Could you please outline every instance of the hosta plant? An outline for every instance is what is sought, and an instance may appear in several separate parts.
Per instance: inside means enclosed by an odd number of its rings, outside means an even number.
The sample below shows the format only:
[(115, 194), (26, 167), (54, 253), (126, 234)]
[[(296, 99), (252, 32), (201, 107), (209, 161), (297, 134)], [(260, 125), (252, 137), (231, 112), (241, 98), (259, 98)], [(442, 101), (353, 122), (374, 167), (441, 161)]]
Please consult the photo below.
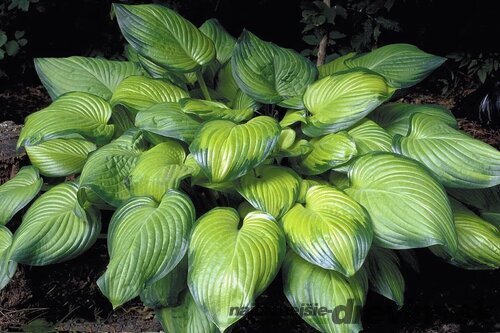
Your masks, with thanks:
[[(497, 187), (500, 183), (500, 151), (459, 131), (453, 114), (441, 106), (387, 103), (396, 90), (417, 84), (446, 60), (407, 44), (386, 45), (366, 54), (348, 54), (318, 68), (296, 52), (262, 40), (247, 30), (237, 39), (227, 33), (214, 18), (197, 27), (172, 10), (158, 5), (114, 5), (114, 12), (127, 42), (128, 62), (80, 57), (35, 59), (36, 68), (54, 103), (27, 117), (17, 147), (26, 151), (32, 165), (22, 168), (15, 178), (0, 186), (0, 283), (3, 288), (12, 277), (18, 264), (45, 265), (67, 261), (85, 252), (103, 233), (107, 238), (110, 262), (96, 283), (115, 308), (139, 296), (145, 305), (154, 309), (167, 332), (228, 332), (251, 308), (281, 270), (285, 296), (306, 322), (321, 332), (357, 332), (362, 328), (360, 318), (368, 287), (403, 306), (404, 280), (399, 268), (400, 258), (409, 258), (409, 249), (425, 247), (452, 264), (469, 269), (497, 269), (500, 264), (500, 201)], [(33, 199), (16, 231), (6, 223)], [(303, 304), (316, 304), (326, 311), (303, 312)], [(101, 210), (114, 210), (111, 220), (101, 221)], [(338, 315), (338, 306), (351, 308), (349, 315)], [(55, 178), (49, 182), (37, 196), (47, 178)]]

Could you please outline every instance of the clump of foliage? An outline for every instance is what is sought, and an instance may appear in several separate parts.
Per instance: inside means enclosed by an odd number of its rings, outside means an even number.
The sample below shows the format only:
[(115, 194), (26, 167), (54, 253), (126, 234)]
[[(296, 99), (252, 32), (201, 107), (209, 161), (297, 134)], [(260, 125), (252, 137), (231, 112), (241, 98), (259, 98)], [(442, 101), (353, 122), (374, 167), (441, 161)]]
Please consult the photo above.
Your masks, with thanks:
[[(17, 146), (25, 149), (32, 163), (0, 188), (0, 286), (6, 286), (18, 265), (47, 265), (69, 260), (85, 252), (96, 240), (105, 224), (110, 262), (97, 284), (115, 308), (139, 296), (146, 306), (153, 307), (168, 332), (226, 332), (254, 306), (254, 302), (282, 269), (285, 296), (297, 310), (305, 304), (315, 304), (330, 311), (340, 305), (353, 304), (349, 320), (332, 320), (331, 314), (299, 312), (305, 321), (322, 332), (356, 332), (361, 329), (360, 314), (369, 287), (403, 306), (404, 280), (399, 269), (399, 256), (407, 257), (409, 249), (427, 247), (448, 262), (469, 269), (492, 269), (500, 267), (499, 205), (500, 153), (495, 149), (459, 131), (454, 116), (441, 106), (387, 103), (395, 90), (415, 85), (446, 60), (407, 44), (388, 45), (365, 54), (348, 54), (318, 68), (296, 52), (262, 40), (247, 30), (236, 41), (213, 18), (198, 28), (172, 10), (158, 5), (113, 5), (121, 30), (128, 42), (129, 62), (79, 57), (35, 59), (36, 68), (54, 103), (26, 118)], [(33, 201), (14, 234), (5, 224), (41, 191), (43, 177), (61, 180)], [(114, 210), (110, 223), (101, 223), (101, 210)]]

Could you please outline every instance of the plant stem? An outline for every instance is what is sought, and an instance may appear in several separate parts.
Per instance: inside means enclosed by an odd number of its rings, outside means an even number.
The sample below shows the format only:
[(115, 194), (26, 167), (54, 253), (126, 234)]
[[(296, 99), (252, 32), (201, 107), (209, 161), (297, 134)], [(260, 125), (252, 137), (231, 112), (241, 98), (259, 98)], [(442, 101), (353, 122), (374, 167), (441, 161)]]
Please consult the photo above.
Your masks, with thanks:
[(200, 70), (196, 72), (196, 76), (204, 97), (206, 100), (210, 101), (212, 100), (210, 95), (206, 84), (203, 77), (202, 72), (201, 70)]
[[(328, 42), (328, 31), (325, 31), (325, 33), (322, 38), (320, 42), (318, 47), (317, 60), (317, 66), (323, 65), (325, 63), (326, 55), (326, 49)], [(330, 0), (323, 0), (323, 1), (328, 7), (332, 7), (331, 6)]]

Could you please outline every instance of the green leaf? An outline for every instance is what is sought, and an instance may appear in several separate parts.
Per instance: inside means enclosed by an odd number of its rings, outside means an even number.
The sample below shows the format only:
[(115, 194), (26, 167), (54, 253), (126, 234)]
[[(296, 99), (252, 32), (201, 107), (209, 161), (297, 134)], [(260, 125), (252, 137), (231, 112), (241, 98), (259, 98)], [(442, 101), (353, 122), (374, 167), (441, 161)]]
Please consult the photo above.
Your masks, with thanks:
[(0, 30), (0, 47), (2, 47), (8, 40), (8, 38), (4, 31)]
[(50, 139), (66, 137), (70, 135), (78, 134), (89, 140), (98, 144), (108, 143), (114, 133), (114, 126), (107, 124), (112, 112), (111, 107), (107, 102), (96, 96), (87, 93), (79, 92), (74, 92), (63, 95), (47, 107), (26, 117), (25, 124), (20, 134), (17, 145), (17, 149), (22, 146), (31, 146)]
[(370, 248), (373, 236), (373, 230), (369, 216), (363, 207), (342, 192), (328, 185), (317, 185), (309, 188), (305, 195), (305, 205), (298, 203), (282, 217), (282, 222), (289, 246), (304, 259), (323, 268), (335, 270), (346, 276), (352, 276), (360, 269)]
[(369, 280), (371, 287), (374, 291), (387, 298), (394, 301), (397, 305), (399, 310), (403, 305), (404, 299), (405, 283), (404, 278), (399, 269), (399, 259), (393, 251), (381, 248), (373, 247), (370, 252), (367, 258), (367, 269)]
[(297, 134), (296, 131), (290, 128), (283, 128), (280, 134), (279, 140), (275, 150), (272, 155), (274, 157), (295, 157), (305, 155), (309, 153), (312, 149), (312, 145), (308, 141), (304, 139), (296, 139)]
[(188, 267), (187, 256), (184, 257), (167, 275), (146, 287), (140, 294), (140, 298), (144, 305), (151, 308), (156, 309), (167, 307), (173, 307), (178, 306), (181, 302), (181, 296), (183, 289), (187, 287), (187, 271)]
[(357, 153), (356, 145), (353, 139), (345, 132), (324, 135), (323, 137), (314, 138), (309, 141), (312, 147), (311, 152), (306, 155), (298, 157), (292, 160), (292, 165), (303, 174), (308, 175), (317, 175), (338, 166), (346, 163), (352, 159)]
[(209, 63), (215, 58), (216, 52), (213, 42), (201, 32), (191, 23), (174, 11), (164, 6), (148, 4), (144, 5), (132, 5), (114, 4), (113, 7), (121, 30), (125, 38), (139, 54), (151, 60), (172, 71), (185, 72), (192, 72)]
[(278, 220), (294, 205), (299, 194), (301, 179), (297, 173), (292, 169), (275, 165), (262, 165), (240, 178), (236, 183), (236, 189), (254, 208), (268, 213)]
[(214, 101), (209, 101), (198, 99), (187, 98), (181, 100), (179, 103), (185, 113), (191, 114), (197, 116), (203, 120), (212, 120), (221, 119), (230, 120), (238, 123), (244, 121), (249, 120), (254, 115), (254, 109), (250, 108), (244, 109), (232, 109), (222, 103)]
[(307, 89), (303, 98), (306, 109), (310, 112), (311, 116), (307, 118), (307, 125), (303, 126), (303, 130), (306, 135), (313, 137), (335, 132), (346, 129), (355, 124), (383, 102), (390, 97), (393, 91), (387, 85), (383, 77), (377, 74), (364, 71), (352, 71), (326, 77), (310, 85)]
[(165, 332), (180, 333), (218, 333), (220, 332), (216, 326), (212, 323), (202, 311), (195, 302), (189, 290), (185, 290), (181, 296), (182, 300), (179, 306), (172, 308), (164, 308), (156, 310), (156, 317), (160, 322)]
[[(245, 30), (239, 39), (231, 60), (232, 65), (233, 75), (240, 89), (257, 101), (268, 104), (277, 104), (287, 99), (298, 97), (302, 96), (307, 86), (313, 82), (317, 75), (317, 69), (312, 63), (292, 50), (279, 47), (272, 43), (263, 41), (248, 31)], [(296, 104), (289, 106), (295, 108), (302, 108), (302, 104), (299, 98)]]
[(296, 312), (310, 325), (321, 332), (330, 333), (356, 333), (362, 330), (361, 317), (362, 308), (365, 302), (368, 285), (366, 273), (362, 271), (352, 277), (348, 278), (332, 270), (327, 270), (312, 264), (297, 256), (293, 251), (289, 251), (284, 261), (282, 270), (283, 278), (284, 292), (288, 300)]
[(47, 90), (52, 99), (69, 92), (77, 91), (89, 93), (100, 97), (108, 101), (119, 84), (122, 80), (129, 76), (142, 74), (140, 67), (136, 63), (125, 61), (114, 61), (103, 59), (74, 56), (66, 58), (37, 58), (34, 60), (35, 64), (35, 68), (42, 83)]
[(325, 64), (318, 67), (319, 75), (320, 79), (325, 77), (328, 76), (336, 74), (342, 71), (348, 70), (350, 68), (345, 65), (345, 61), (354, 57), (357, 54), (354, 52), (350, 52), (331, 61)]
[(426, 247), (437, 244), (442, 244), (452, 252), (456, 251), (457, 241), (451, 210), (447, 196), (443, 187), (431, 173), (420, 163), (405, 157), (389, 153), (369, 153), (356, 159), (349, 171), (350, 187), (344, 191), (363, 206), (368, 212), (372, 220), (374, 229), (374, 244), (381, 247), (396, 249), (404, 249)]
[(117, 207), (131, 196), (130, 190), (127, 185), (128, 178), (135, 166), (141, 154), (146, 148), (146, 143), (142, 134), (136, 130), (129, 130), (123, 135), (109, 144), (100, 148), (89, 157), (82, 171), (80, 178), (80, 183), (81, 189), (85, 191), (88, 189), (96, 193), (102, 199), (112, 206)]
[(194, 139), (200, 125), (201, 121), (194, 117), (182, 111), (182, 109), (178, 103), (163, 103), (152, 106), (148, 109), (137, 114), (135, 121), (135, 125), (139, 128), (152, 133), (160, 135), (164, 137), (173, 138), (189, 143)]
[(180, 186), (180, 181), (190, 175), (193, 170), (191, 167), (185, 165), (186, 154), (181, 144), (172, 140), (157, 145), (146, 152), (142, 153), (130, 175), (129, 180), (131, 192), (133, 196), (149, 196), (159, 202), (168, 189), (176, 189)]
[(91, 142), (81, 139), (62, 139), (55, 139), (43, 142), (37, 145), (26, 147), (26, 151), (32, 164), (39, 169), (42, 175), (50, 177), (62, 177), (80, 173), (87, 159), (89, 153), (96, 150), (96, 146)]
[(110, 259), (106, 272), (98, 279), (97, 283), (101, 291), (110, 301), (115, 308), (139, 295), (144, 288), (168, 274), (183, 258), (187, 250), (189, 237), (195, 217), (194, 207), (188, 196), (176, 190), (169, 190), (159, 203), (148, 197), (136, 197), (129, 200), (115, 212), (111, 220), (108, 235), (108, 248)]
[(4, 45), (7, 55), (12, 56), (14, 56), (19, 52), (20, 46), (18, 42), (13, 40), (10, 40)]
[(122, 105), (133, 111), (143, 111), (159, 103), (172, 102), (177, 102), (183, 98), (189, 97), (189, 94), (180, 88), (173, 84), (160, 79), (153, 79), (141, 76), (132, 76), (122, 81), (120, 85), (116, 89), (112, 97), (110, 102), (113, 106)]
[(334, 187), (338, 189), (343, 190), (349, 187), (349, 180), (348, 176), (344, 173), (333, 170), (329, 172), (329, 183), (333, 185)]
[(450, 127), (445, 123), (427, 115), (417, 113), (411, 117), (411, 125), (407, 137), (395, 135), (393, 145), (396, 152), (420, 161), (435, 173), (440, 181), (447, 187), (462, 188), (485, 188), (500, 184), (500, 152), (493, 147), (464, 133)]
[(265, 116), (259, 116), (251, 120), (245, 124), (238, 125), (233, 122), (225, 120), (216, 120), (207, 122), (201, 126), (189, 148), (193, 156), (211, 183), (220, 183), (233, 180), (242, 176), (263, 162), (272, 152), (278, 141), (280, 133), (280, 127), (277, 121), (273, 118)]
[(206, 21), (200, 26), (199, 30), (213, 41), (216, 51), (216, 58), (219, 63), (222, 64), (226, 63), (231, 57), (233, 51), (236, 45), (236, 39), (227, 32), (218, 21), (219, 20), (213, 18)]
[(264, 291), (274, 278), (278, 271), (285, 254), (286, 248), (285, 238), (282, 231), (273, 217), (266, 213), (257, 211), (249, 213), (244, 219), (240, 227), (240, 218), (236, 210), (229, 208), (215, 208), (199, 218), (194, 229), (189, 247), (189, 258), (188, 285), (195, 301), (221, 332), (243, 317), (242, 309), (249, 311), (254, 305), (254, 299)]
[(361, 155), (375, 151), (383, 151), (392, 152), (392, 138), (390, 134), (374, 122), (368, 119), (364, 119), (346, 132), (352, 139), (355, 142), (358, 154)]
[(16, 213), (26, 206), (38, 193), (42, 187), (43, 181), (40, 177), (37, 169), (31, 166), (27, 166), (20, 169), (16, 176), (0, 186), (0, 225), (4, 225), (8, 223)]
[(451, 188), (447, 189), (448, 193), (452, 195), (455, 198), (467, 205), (472, 206), (478, 211), (481, 218), (493, 224), (500, 230), (500, 186), (493, 187), (482, 189), (461, 189)]
[(14, 261), (10, 260), (10, 256), (9, 249), (12, 243), (12, 234), (8, 228), (0, 224), (0, 290), (4, 288), (10, 281), (14, 275), (18, 264)]
[(459, 267), (469, 269), (496, 269), (500, 268), (500, 229), (485, 221), (454, 199), (451, 199), (454, 219), (458, 240), (458, 249), (455, 254), (450, 254), (447, 250), (439, 246), (435, 246), (430, 248), (433, 253), (443, 258), (450, 263)]
[(343, 63), (350, 68), (356, 68), (360, 67), (369, 69), (385, 77), (390, 86), (397, 88), (405, 88), (413, 86), (421, 81), (447, 60), (445, 58), (437, 56), (424, 52), (415, 46), (408, 44), (391, 44), (379, 48), (368, 53), (348, 59)]
[(305, 123), (306, 121), (306, 115), (307, 117), (305, 110), (297, 110), (289, 109), (285, 114), (280, 123), (281, 126), (284, 127), (290, 126), (298, 122)]
[(431, 104), (416, 104), (394, 103), (387, 103), (374, 110), (368, 117), (386, 130), (389, 134), (394, 135), (398, 134), (403, 136), (407, 135), (410, 125), (410, 119), (413, 114), (418, 113), (422, 113), (430, 116), (434, 119), (442, 121), (454, 128), (458, 128), (457, 122), (454, 116), (449, 110), (442, 106)]
[(15, 233), (10, 251), (12, 255), (11, 259), (17, 262), (34, 266), (48, 265), (65, 261), (75, 258), (84, 252), (93, 245), (97, 238), (101, 229), (100, 212), (92, 206), (82, 207), (77, 200), (78, 185), (72, 181), (55, 186), (42, 195), (33, 203), (24, 216), (21, 224)]

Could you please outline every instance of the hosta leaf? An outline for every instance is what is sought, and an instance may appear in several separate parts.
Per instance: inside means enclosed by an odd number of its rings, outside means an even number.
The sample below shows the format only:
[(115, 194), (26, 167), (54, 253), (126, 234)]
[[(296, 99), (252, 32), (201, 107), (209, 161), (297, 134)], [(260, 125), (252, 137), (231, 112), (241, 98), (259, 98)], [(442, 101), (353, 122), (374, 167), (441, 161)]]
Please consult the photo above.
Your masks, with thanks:
[(381, 248), (373, 247), (368, 256), (368, 264), (367, 269), (369, 280), (371, 287), (374, 291), (395, 302), (400, 310), (404, 303), (404, 297), (405, 283), (404, 278), (399, 269), (399, 259), (395, 253), (391, 250)]
[(341, 190), (343, 190), (349, 187), (349, 180), (348, 176), (344, 173), (339, 172), (332, 170), (329, 174), (329, 183), (331, 184), (335, 187)]
[(150, 196), (154, 199), (159, 202), (168, 189), (176, 189), (180, 186), (180, 181), (190, 175), (193, 170), (191, 167), (185, 165), (186, 153), (180, 143), (173, 141), (164, 142), (159, 144), (147, 151), (142, 153), (130, 175), (129, 180), (132, 195), (137, 196)]
[(27, 166), (20, 169), (16, 176), (2, 185), (0, 187), (0, 225), (4, 225), (10, 221), (14, 215), (29, 203), (38, 193), (42, 187), (43, 181), (40, 177), (37, 169), (31, 166)]
[(17, 263), (11, 260), (10, 261), (10, 256), (9, 249), (12, 243), (12, 234), (8, 228), (0, 224), (0, 290), (4, 288), (9, 282), (15, 273), (17, 267)]
[(189, 290), (185, 290), (181, 296), (182, 300), (179, 306), (171, 308), (164, 308), (156, 310), (156, 317), (160, 322), (165, 332), (180, 333), (220, 333), (219, 329), (212, 323), (195, 302)]
[(361, 155), (374, 151), (385, 151), (389, 152), (392, 151), (392, 137), (382, 128), (374, 122), (368, 119), (364, 119), (346, 132), (352, 139), (355, 142), (358, 154)]
[(149, 132), (163, 136), (180, 140), (189, 143), (194, 139), (197, 131), (200, 126), (201, 121), (197, 118), (183, 112), (178, 103), (162, 103), (153, 106), (148, 109), (137, 114), (135, 121), (135, 125), (139, 128)]
[(306, 197), (307, 193), (311, 187), (319, 185), (330, 185), (327, 181), (319, 177), (308, 177), (310, 178), (302, 179), (301, 183), (299, 196), (297, 200), (297, 202), (304, 204), (306, 200)]
[(92, 94), (100, 97), (106, 100), (109, 100), (119, 83), (125, 78), (129, 76), (142, 74), (141, 68), (136, 63), (125, 61), (114, 61), (103, 59), (74, 56), (66, 58), (39, 58), (35, 59), (35, 68), (43, 85), (44, 85), (52, 99), (54, 99), (68, 92), (78, 91)]
[(353, 139), (345, 132), (334, 133), (310, 140), (311, 148), (311, 152), (305, 155), (292, 160), (294, 167), (302, 173), (306, 175), (317, 175), (338, 166), (346, 163), (354, 157), (357, 153), (356, 145)]
[(238, 180), (236, 184), (236, 189), (254, 208), (268, 213), (278, 220), (294, 205), (299, 193), (301, 180), (298, 174), (290, 168), (273, 165), (262, 165), (254, 170), (254, 172), (249, 172)]
[(308, 84), (312, 83), (315, 79), (317, 75), (317, 69), (312, 63), (292, 50), (279, 47), (272, 43), (263, 41), (248, 31), (245, 30), (239, 39), (231, 60), (232, 68), (234, 77), (240, 89), (257, 101), (268, 104), (276, 104), (288, 99), (299, 97), (294, 105), (288, 107), (299, 108), (303, 107), (300, 99)]
[(111, 99), (112, 106), (123, 105), (129, 109), (135, 111), (143, 111), (159, 103), (172, 102), (177, 102), (183, 98), (189, 97), (188, 93), (171, 83), (158, 79), (153, 79), (141, 76), (133, 76), (124, 80), (117, 88)]
[(353, 57), (343, 63), (350, 68), (359, 68), (357, 67), (367, 68), (385, 77), (387, 81), (392, 87), (399, 88), (405, 88), (413, 86), (421, 81), (447, 60), (444, 58), (427, 53), (412, 45), (408, 44), (391, 44), (379, 48), (368, 53)]
[(98, 280), (98, 286), (115, 308), (137, 296), (146, 286), (155, 282), (166, 275), (180, 262), (187, 250), (188, 240), (195, 217), (195, 212), (193, 204), (185, 194), (175, 190), (169, 190), (159, 203), (148, 197), (136, 197), (129, 200), (115, 212), (111, 220), (108, 235), (108, 249), (110, 257), (110, 262), (105, 272)]
[(244, 109), (232, 109), (222, 103), (214, 101), (209, 101), (198, 99), (187, 98), (180, 101), (183, 112), (197, 116), (204, 120), (212, 120), (221, 119), (230, 120), (236, 122), (240, 122), (248, 120), (253, 117), (254, 110), (250, 108)]
[(88, 159), (82, 171), (80, 178), (80, 185), (83, 190), (89, 189), (94, 192), (102, 199), (111, 205), (117, 207), (132, 195), (126, 183), (131, 172), (135, 166), (140, 155), (146, 148), (146, 143), (142, 135), (136, 130), (129, 130), (123, 135), (109, 144), (102, 147), (93, 153)]
[(493, 147), (464, 133), (450, 127), (445, 123), (423, 114), (414, 114), (411, 119), (411, 126), (407, 137), (396, 135), (394, 139), (394, 150), (399, 153), (412, 158), (421, 162), (434, 172), (442, 183), (447, 187), (464, 188), (485, 188), (500, 184), (500, 152)]
[(231, 62), (227, 62), (226, 64), (222, 66), (220, 70), (218, 71), (217, 76), (215, 82), (215, 88), (216, 92), (226, 100), (231, 101), (234, 99), (238, 92), (241, 92), (241, 90), (238, 86), (233, 76), (233, 72)]
[(303, 97), (304, 105), (311, 115), (307, 119), (307, 125), (303, 126), (303, 130), (306, 135), (314, 137), (346, 129), (353, 125), (364, 117), (383, 102), (390, 97), (393, 91), (387, 85), (383, 77), (374, 73), (361, 70), (357, 71), (351, 71), (331, 76), (328, 76), (310, 85), (307, 89)]
[(500, 267), (500, 229), (482, 219), (457, 201), (453, 199), (451, 200), (458, 241), (458, 251), (454, 254), (450, 254), (443, 248), (439, 246), (435, 246), (430, 248), (432, 252), (453, 264), (460, 267), (470, 269), (496, 269)]
[(370, 218), (363, 207), (342, 192), (326, 185), (318, 185), (308, 189), (305, 196), (305, 205), (298, 203), (282, 217), (282, 222), (289, 246), (304, 259), (323, 268), (335, 270), (346, 276), (351, 276), (360, 269), (370, 248), (373, 236), (373, 232)]
[(275, 157), (295, 157), (305, 155), (309, 153), (312, 149), (312, 145), (307, 140), (303, 139), (296, 139), (297, 135), (296, 131), (290, 128), (283, 128), (280, 134), (279, 140), (275, 150), (272, 155)]
[(368, 117), (374, 121), (380, 126), (384, 128), (391, 135), (400, 134), (398, 135), (406, 136), (410, 127), (410, 119), (413, 114), (418, 113), (422, 113), (430, 116), (434, 119), (442, 121), (454, 128), (458, 128), (457, 121), (451, 112), (443, 106), (430, 104), (416, 104), (394, 103), (387, 103), (374, 110)]
[(346, 54), (335, 59), (325, 64), (318, 67), (319, 74), (319, 78), (321, 78), (339, 73), (339, 72), (350, 69), (345, 65), (345, 61), (354, 57), (356, 54), (355, 52), (351, 52), (347, 54)]
[(451, 210), (448, 199), (443, 187), (431, 173), (420, 163), (405, 157), (389, 153), (369, 153), (358, 158), (349, 170), (350, 188), (345, 189), (346, 193), (362, 205), (368, 212), (372, 220), (374, 229), (374, 244), (382, 247), (396, 249), (404, 249), (426, 247), (437, 244), (442, 244), (452, 252), (456, 251), (457, 245), (456, 233)]
[(113, 124), (115, 129), (113, 137), (115, 139), (119, 137), (125, 133), (128, 129), (134, 127), (135, 112), (127, 109), (124, 105), (116, 105), (113, 109), (113, 111), (110, 119), (110, 123)]
[(254, 299), (264, 291), (274, 278), (278, 271), (285, 254), (286, 247), (285, 238), (275, 219), (269, 214), (257, 211), (247, 214), (240, 227), (240, 218), (236, 210), (229, 208), (215, 208), (204, 215), (198, 220), (193, 232), (189, 248), (189, 258), (188, 285), (194, 299), (209, 318), (222, 332), (242, 317), (241, 309), (250, 310), (254, 305)]
[[(322, 333), (357, 333), (362, 329), (361, 318), (361, 312), (365, 301), (367, 290), (367, 280), (365, 272), (360, 272), (352, 277), (348, 278), (332, 270), (327, 270), (307, 262), (292, 251), (289, 251), (284, 261), (282, 270), (283, 278), (284, 292), (288, 300), (304, 321)], [(313, 314), (311, 309), (317, 309)]]
[(108, 142), (112, 137), (114, 129), (114, 125), (106, 125), (111, 116), (112, 110), (110, 105), (102, 99), (96, 96), (87, 93), (79, 92), (74, 92), (63, 95), (47, 107), (26, 117), (25, 125), (21, 131), (16, 147), (34, 145), (49, 139), (64, 137), (70, 135), (78, 134), (91, 141), (101, 144)]
[(181, 293), (187, 286), (187, 271), (188, 267), (187, 256), (185, 256), (167, 275), (146, 287), (140, 294), (140, 298), (144, 305), (151, 308), (156, 309), (167, 307), (173, 307), (178, 306), (181, 302)]
[(240, 177), (263, 162), (271, 153), (277, 143), (280, 133), (280, 127), (277, 121), (273, 118), (265, 116), (261, 116), (252, 119), (245, 124), (238, 125), (233, 122), (225, 120), (220, 120), (210, 121), (202, 125), (199, 130), (196, 137), (189, 147), (190, 151), (211, 183), (219, 183), (233, 180)]
[(286, 111), (286, 113), (282, 120), (280, 121), (280, 125), (283, 127), (289, 126), (294, 124), (298, 122), (305, 123), (306, 121), (306, 112), (303, 110), (295, 110), (291, 109)]
[(144, 5), (133, 5), (114, 4), (114, 10), (121, 30), (126, 40), (143, 56), (155, 62), (172, 71), (189, 72), (194, 71), (211, 62), (215, 56), (215, 48), (213, 42), (201, 32), (191, 23), (174, 11), (164, 6), (148, 4)]
[(500, 186), (493, 187), (482, 189), (463, 189), (449, 188), (447, 190), (453, 197), (466, 204), (475, 207), (479, 212), (480, 217), (496, 226), (500, 229)]
[(220, 64), (224, 64), (230, 59), (236, 44), (236, 39), (227, 32), (218, 21), (217, 19), (209, 19), (202, 24), (199, 29), (202, 33), (211, 39), (214, 43), (216, 51), (216, 58)]
[(96, 149), (95, 144), (83, 139), (62, 139), (55, 139), (43, 142), (37, 145), (26, 147), (26, 151), (32, 164), (39, 169), (42, 175), (50, 177), (60, 177), (80, 173), (87, 159), (88, 154)]
[(33, 203), (24, 216), (21, 224), (14, 234), (11, 250), (13, 260), (20, 263), (37, 266), (62, 262), (75, 258), (93, 245), (99, 234), (101, 226), (99, 210), (91, 206), (81, 207), (77, 200), (78, 185), (73, 182), (57, 185), (42, 195)]

